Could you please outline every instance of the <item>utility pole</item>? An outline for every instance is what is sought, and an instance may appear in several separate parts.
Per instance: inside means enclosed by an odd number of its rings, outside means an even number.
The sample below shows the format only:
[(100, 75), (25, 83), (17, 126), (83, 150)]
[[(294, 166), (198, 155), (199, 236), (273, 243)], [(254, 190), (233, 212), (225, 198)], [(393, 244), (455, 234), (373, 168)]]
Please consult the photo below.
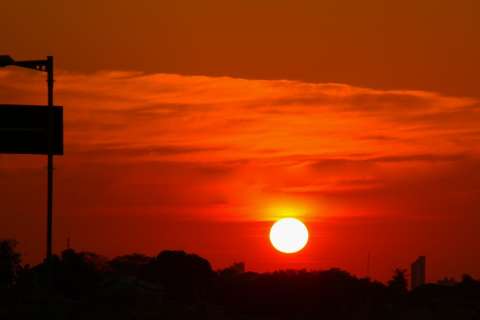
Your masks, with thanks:
[(54, 76), (53, 77), (54, 67), (53, 56), (48, 56), (46, 61), (48, 93), (48, 138), (47, 170), (47, 228), (46, 251), (46, 256), (47, 262), (50, 266), (52, 254), (52, 233), (53, 211), (53, 148), (53, 98)]

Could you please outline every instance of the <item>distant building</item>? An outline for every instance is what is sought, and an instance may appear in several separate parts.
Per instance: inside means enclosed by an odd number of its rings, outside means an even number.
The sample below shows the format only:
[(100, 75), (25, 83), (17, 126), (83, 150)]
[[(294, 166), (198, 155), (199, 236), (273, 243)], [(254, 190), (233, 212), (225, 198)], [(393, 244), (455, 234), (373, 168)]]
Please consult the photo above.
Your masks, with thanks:
[(411, 265), (411, 288), (412, 290), (420, 286), (425, 284), (426, 278), (426, 257), (424, 256), (419, 256)]

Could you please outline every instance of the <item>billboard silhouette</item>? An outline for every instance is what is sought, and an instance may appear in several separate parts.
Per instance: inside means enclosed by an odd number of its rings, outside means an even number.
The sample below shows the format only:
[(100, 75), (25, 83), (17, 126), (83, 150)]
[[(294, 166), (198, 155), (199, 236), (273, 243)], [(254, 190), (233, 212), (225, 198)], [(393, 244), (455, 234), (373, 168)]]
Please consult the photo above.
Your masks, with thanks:
[[(48, 138), (49, 108), (45, 106), (31, 105), (0, 105), (0, 153), (23, 154), (39, 154), (48, 155)], [(51, 150), (53, 155), (63, 155), (63, 107), (55, 106), (52, 109), (52, 114), (53, 136)]]

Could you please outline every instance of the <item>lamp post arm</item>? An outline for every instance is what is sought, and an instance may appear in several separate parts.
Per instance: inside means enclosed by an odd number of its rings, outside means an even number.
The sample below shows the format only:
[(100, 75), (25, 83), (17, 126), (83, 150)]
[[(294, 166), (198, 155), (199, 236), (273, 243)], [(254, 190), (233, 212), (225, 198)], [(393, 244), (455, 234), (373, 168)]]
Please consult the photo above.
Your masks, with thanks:
[(49, 61), (47, 60), (28, 60), (24, 61), (15, 61), (11, 64), (20, 67), (31, 69), (38, 71), (48, 72), (49, 68)]

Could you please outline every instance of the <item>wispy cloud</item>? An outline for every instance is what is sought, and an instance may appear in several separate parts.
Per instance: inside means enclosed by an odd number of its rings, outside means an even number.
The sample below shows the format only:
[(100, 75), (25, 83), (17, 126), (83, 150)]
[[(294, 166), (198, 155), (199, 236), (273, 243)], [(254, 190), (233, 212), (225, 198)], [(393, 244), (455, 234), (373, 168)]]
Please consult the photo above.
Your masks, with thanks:
[[(436, 180), (442, 178), (453, 183), (461, 183), (451, 172), (460, 172), (478, 160), (480, 133), (477, 128), (480, 118), (479, 101), (470, 98), (445, 96), (433, 92), (368, 89), (341, 84), (319, 84), (288, 81), (250, 80), (222, 77), (186, 76), (167, 74), (146, 74), (135, 72), (101, 72), (90, 74), (59, 72), (56, 81), (56, 102), (65, 107), (65, 157), (58, 161), (58, 171), (68, 190), (74, 193), (88, 183), (99, 195), (107, 195), (106, 190), (120, 194), (122, 200), (90, 201), (89, 206), (108, 208), (116, 203), (157, 206), (159, 213), (168, 201), (170, 213), (187, 206), (193, 216), (217, 205), (223, 217), (242, 218), (264, 217), (257, 203), (279, 201), (285, 198), (312, 203), (311, 218), (316, 216), (316, 203), (330, 205), (330, 215), (335, 215), (339, 196), (346, 202), (356, 203), (349, 211), (380, 212), (389, 207), (391, 190), (404, 190), (398, 196), (406, 198), (404, 186), (408, 184), (419, 193), (425, 187), (438, 193), (438, 200), (455, 201), (445, 195), (462, 191), (463, 185), (450, 189)], [(41, 77), (21, 72), (0, 71), (0, 100), (5, 103), (42, 103), (45, 89)], [(405, 214), (438, 213), (437, 205), (419, 210), (413, 204), (410, 211), (406, 205)], [(477, 177), (473, 173), (463, 192), (472, 193), (479, 189)], [(358, 200), (367, 194), (376, 197), (376, 202)], [(63, 203), (67, 207), (77, 207), (75, 199)], [(197, 199), (217, 199), (198, 203)], [(192, 200), (198, 207), (191, 208)]]

